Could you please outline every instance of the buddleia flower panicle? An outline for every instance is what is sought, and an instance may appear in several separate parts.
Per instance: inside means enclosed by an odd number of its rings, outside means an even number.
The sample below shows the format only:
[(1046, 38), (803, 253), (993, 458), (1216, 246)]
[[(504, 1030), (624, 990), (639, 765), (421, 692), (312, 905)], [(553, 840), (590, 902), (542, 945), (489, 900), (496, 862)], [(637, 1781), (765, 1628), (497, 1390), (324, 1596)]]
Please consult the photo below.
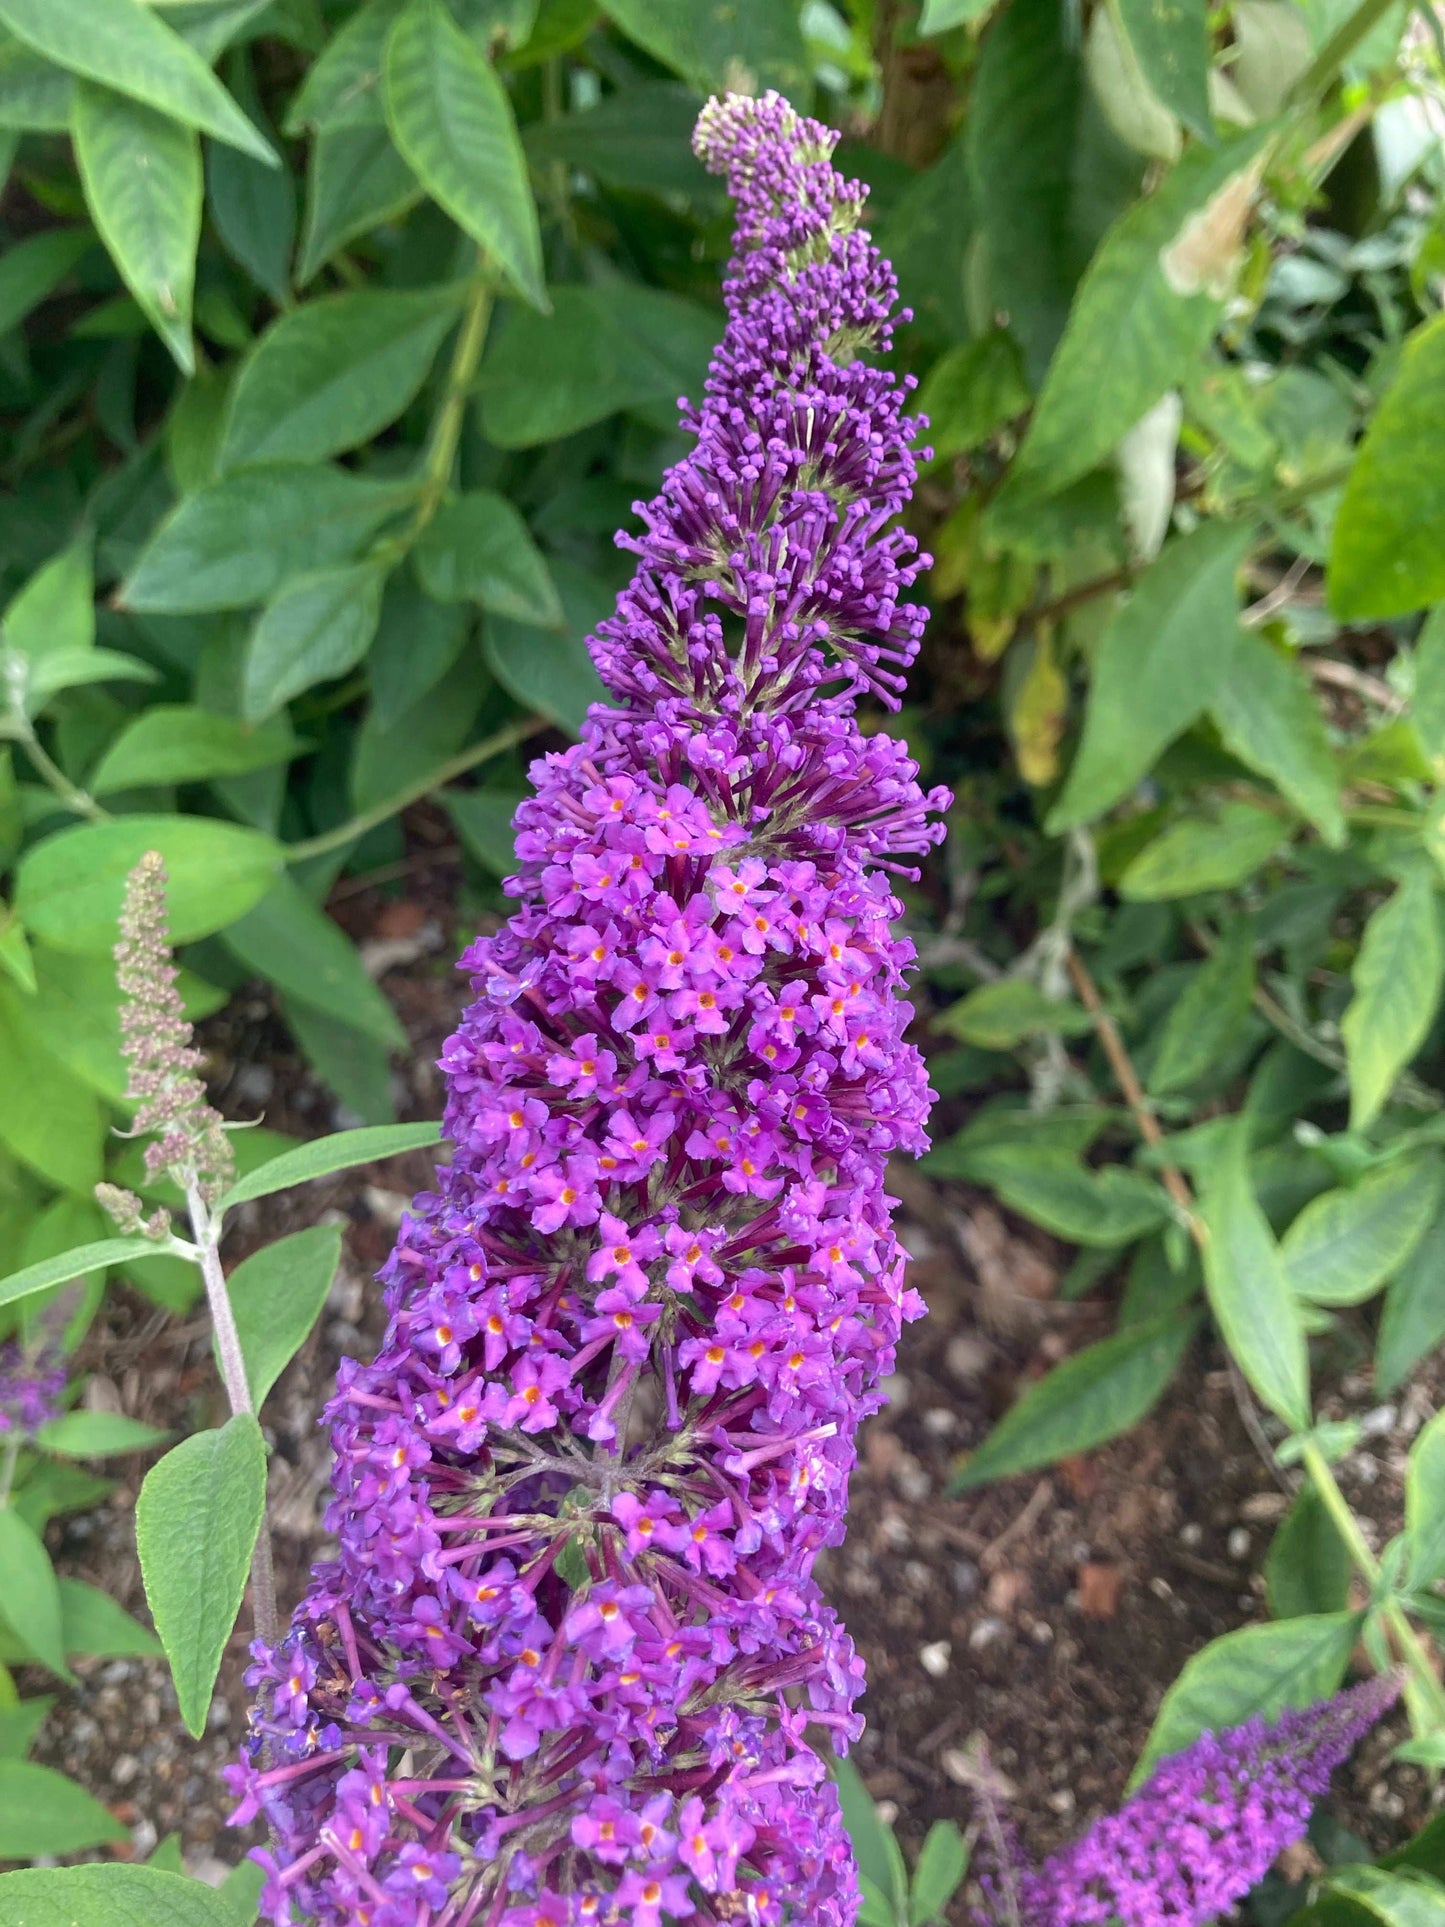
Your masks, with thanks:
[(991, 1879), (990, 1904), (978, 1927), (1204, 1927), (1222, 1918), (1264, 1877), (1283, 1849), (1305, 1836), (1313, 1806), (1328, 1788), (1333, 1773), (1397, 1697), (1398, 1682), (1386, 1675), (1268, 1724), (1261, 1716), (1221, 1734), (1205, 1734), (1191, 1746), (1161, 1762), (1143, 1788), (1116, 1813), (1097, 1822), (1080, 1840), (1033, 1868), (1000, 1871)]
[(512, 919), (463, 957), (475, 998), (443, 1053), (452, 1162), (415, 1204), (384, 1273), (389, 1328), (372, 1364), (343, 1363), (332, 1403), (334, 1560), (320, 1566), (281, 1644), (255, 1650), (253, 1735), (233, 1778), (241, 1820), (266, 1814), (265, 1918), (364, 1927), (651, 1927), (667, 1922), (843, 1927), (857, 1912), (858, 1883), (823, 1754), (857, 1736), (861, 1664), (812, 1577), (817, 1552), (840, 1539), (858, 1421), (877, 1408), (903, 1319), (917, 1314), (883, 1183), (888, 1155), (923, 1150), (930, 1097), (901, 988), (913, 956), (888, 879), (939, 840), (945, 792), (923, 793), (904, 744), (858, 724), (861, 695), (895, 707), (926, 616), (906, 595), (925, 559), (894, 521), (915, 476), (906, 383), (862, 358), (888, 350), (895, 280), (860, 225), (864, 192), (832, 170), (833, 134), (775, 97), (713, 101), (699, 120), (695, 147), (739, 203), (724, 334), (698, 406), (683, 409), (695, 445), (640, 514), (636, 575), (591, 645), (613, 703), (594, 705), (577, 746), (534, 763), (535, 796), (518, 808)]
[[(153, 1137), (144, 1154), (147, 1171), (153, 1179), (170, 1176), (186, 1191), (194, 1188), (208, 1207), (218, 1199), (234, 1175), (234, 1159), (220, 1115), (211, 1106), (198, 1073), (204, 1062), (176, 986), (179, 974), (169, 944), (166, 896), (167, 874), (161, 855), (148, 851), (127, 877), (114, 956), (121, 995), (121, 1049), (130, 1070), (125, 1096), (139, 1103), (129, 1135)], [(122, 1229), (160, 1236), (167, 1226), (163, 1213), (143, 1223), (139, 1202), (129, 1193), (107, 1184), (97, 1188), (97, 1197)]]
[(0, 1345), (0, 1447), (13, 1447), (15, 1442), (27, 1443), (61, 1412), (68, 1380), (64, 1356), (58, 1344), (47, 1336), (31, 1346), (14, 1339)]

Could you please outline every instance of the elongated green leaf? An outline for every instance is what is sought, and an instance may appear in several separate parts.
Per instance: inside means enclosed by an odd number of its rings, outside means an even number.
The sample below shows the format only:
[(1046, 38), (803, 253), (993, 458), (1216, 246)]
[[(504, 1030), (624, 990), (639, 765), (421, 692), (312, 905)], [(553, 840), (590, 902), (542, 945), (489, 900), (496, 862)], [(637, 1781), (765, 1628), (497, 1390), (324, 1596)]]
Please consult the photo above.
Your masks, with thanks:
[(1145, 81), (1159, 101), (1185, 125), (1208, 140), (1214, 131), (1208, 92), (1210, 53), (1206, 0), (1117, 0), (1118, 19)]
[(1257, 1713), (1271, 1719), (1288, 1709), (1305, 1707), (1334, 1693), (1341, 1682), (1359, 1631), (1359, 1615), (1343, 1612), (1247, 1626), (1214, 1641), (1188, 1662), (1164, 1699), (1130, 1784), (1137, 1787), (1160, 1759), (1187, 1746), (1203, 1732), (1215, 1732), (1242, 1724)]
[[(1014, 501), (1057, 492), (1105, 459), (1131, 427), (1193, 368), (1218, 324), (1229, 285), (1236, 235), (1251, 197), (1253, 166), (1264, 141), (1263, 129), (1253, 129), (1215, 148), (1191, 148), (1152, 195), (1130, 208), (1113, 227), (1083, 277), (1059, 348), (1051, 363), (1027, 435), (1010, 473), (1005, 493)], [(1238, 219), (1232, 232), (1223, 218), (1238, 202)]]
[(8, 247), (0, 258), (0, 334), (6, 334), (54, 291), (73, 269), (92, 242), (84, 226), (54, 228)]
[(1438, 1927), (1445, 1914), (1445, 1889), (1440, 1882), (1404, 1869), (1398, 1871), (1365, 1865), (1332, 1869), (1316, 1903), (1301, 1916), (1302, 1927)]
[[(59, 1580), (62, 1637), (66, 1653), (75, 1656), (114, 1657), (158, 1656), (163, 1650), (155, 1636), (121, 1608), (105, 1591), (86, 1583), (63, 1575)], [(99, 1489), (104, 1492), (110, 1489), (102, 1484)], [(77, 1509), (73, 1502), (66, 1509)], [(82, 1498), (80, 1504), (93, 1503)]]
[(1445, 1411), (1439, 1411), (1417, 1437), (1410, 1451), (1406, 1490), (1406, 1521), (1410, 1586), (1423, 1591), (1445, 1576)]
[(221, 1210), (348, 1168), (440, 1143), (440, 1126), (430, 1122), (368, 1127), (342, 1132), (310, 1142), (267, 1162), (239, 1181), (220, 1201)]
[(1304, 673), (1290, 658), (1254, 632), (1245, 631), (1231, 658), (1229, 672), (1210, 705), (1227, 749), (1251, 768), (1273, 781), (1294, 807), (1317, 827), (1327, 844), (1340, 848), (1346, 837), (1340, 794), (1340, 776), (1328, 740), (1322, 713)]
[(119, 1413), (77, 1410), (62, 1415), (45, 1426), (38, 1436), (39, 1444), (48, 1452), (71, 1458), (91, 1459), (144, 1450), (166, 1438), (164, 1432)]
[(1431, 1226), (1393, 1280), (1385, 1298), (1375, 1357), (1376, 1385), (1382, 1395), (1394, 1391), (1416, 1364), (1445, 1339), (1445, 1215)]
[[(1084, 75), (1076, 18), (1056, 0), (1012, 0), (993, 23), (982, 47), (964, 136), (969, 178), (982, 236), (982, 280), (988, 306), (1006, 311), (1032, 383), (1041, 381), (1064, 327), (1077, 282), (1109, 223), (1135, 193), (1143, 164), (1108, 127)], [(938, 252), (940, 208), (922, 237), (925, 248)], [(1146, 411), (1146, 398), (1125, 428)]]
[(996, 0), (925, 0), (918, 28), (920, 35), (929, 36), (943, 32), (981, 17), (991, 10)]
[(244, 1595), (253, 1550), (263, 1518), (267, 1458), (258, 1423), (250, 1414), (240, 1414), (219, 1430), (194, 1433), (160, 1460), (146, 1476), (136, 1506), (137, 1544), (148, 1603), (171, 1667), (181, 1714), (189, 1731), (198, 1738), (203, 1730), (219, 1665)]
[(303, 286), (352, 239), (400, 216), (422, 199), (422, 188), (395, 147), (386, 126), (326, 126), (315, 136), (307, 179), (306, 207), (301, 252), (295, 277)]
[(415, 492), (410, 482), (372, 480), (331, 466), (255, 468), (227, 476), (187, 498), (161, 524), (120, 592), (121, 603), (135, 610), (175, 614), (253, 606), (269, 600), (290, 577), (346, 562), (383, 522), (407, 506)]
[(545, 311), (547, 304), (539, 229), (522, 150), (506, 92), (484, 57), (438, 0), (409, 0), (387, 41), (384, 86), (387, 120), (396, 146), (428, 192), (503, 270), (514, 287), (532, 306)]
[(341, 1023), (317, 1006), (282, 996), (281, 1012), (301, 1051), (347, 1113), (363, 1126), (380, 1128), (396, 1122), (390, 1051), (376, 1040)]
[(372, 700), (367, 720), (384, 732), (390, 732), (418, 702), (434, 690), (456, 663), (468, 636), (472, 612), (463, 606), (441, 604), (422, 592), (410, 567), (402, 567), (389, 578), (383, 598), (376, 635), (366, 659)]
[(1226, 686), (1240, 636), (1235, 580), (1252, 532), (1247, 527), (1207, 520), (1197, 530), (1166, 546), (1110, 621), (1095, 658), (1082, 739), (1063, 793), (1050, 816), (1049, 829), (1055, 833), (1090, 820), (1127, 795), (1151, 767), (1161, 750), (1195, 720)]
[(77, 86), (71, 122), (76, 155), (91, 215), (125, 283), (184, 373), (193, 373), (195, 363), (191, 334), (192, 295), (203, 198), (202, 167), (198, 137), (191, 128), (112, 89), (82, 80)]
[(671, 409), (680, 395), (699, 395), (709, 357), (721, 331), (721, 315), (670, 293), (630, 284), (606, 284), (595, 287), (562, 287), (552, 290), (553, 311), (546, 319), (515, 313), (505, 318), (483, 362), (479, 382), (487, 438), (504, 448), (522, 448), (561, 438), (617, 412), (650, 404)]
[(833, 1758), (828, 1767), (837, 1788), (845, 1827), (857, 1861), (860, 1875), (889, 1900), (894, 1920), (900, 1917), (906, 1901), (907, 1879), (892, 1831), (883, 1820), (858, 1771), (847, 1758)]
[(25, 687), (25, 709), (33, 717), (41, 712), (53, 696), (66, 689), (110, 681), (155, 682), (158, 674), (150, 665), (114, 651), (91, 648), (47, 655), (29, 669)]
[(1007, 333), (995, 328), (977, 340), (960, 344), (943, 355), (930, 371), (917, 396), (918, 412), (928, 417), (928, 439), (936, 462), (979, 447), (1027, 406), (1029, 398), (1015, 344)]
[(1439, 1003), (1445, 972), (1439, 910), (1430, 878), (1420, 869), (1412, 872), (1385, 903), (1373, 912), (1366, 926), (1352, 972), (1354, 994), (1341, 1023), (1349, 1069), (1352, 1129), (1365, 1130), (1383, 1107), (1397, 1078), (1423, 1042)]
[(1248, 1018), (1254, 986), (1252, 947), (1248, 925), (1241, 922), (1226, 930), (1212, 955), (1200, 965), (1170, 1010), (1148, 1081), (1150, 1089), (1159, 1095), (1184, 1089), (1215, 1067), (1234, 1044)]
[(938, 1027), (960, 1040), (990, 1050), (1014, 1049), (1029, 1036), (1047, 1033), (1076, 1036), (1092, 1029), (1092, 1020), (1074, 1001), (1049, 998), (1040, 986), (1029, 979), (1014, 977), (981, 986), (942, 1013)]
[(469, 790), (450, 789), (438, 799), (444, 803), (466, 848), (488, 870), (500, 878), (512, 874), (516, 868), (513, 822), (516, 809), (522, 798), (519, 792), (480, 788)]
[(273, 724), (250, 728), (233, 718), (188, 705), (155, 705), (143, 711), (113, 740), (89, 782), (91, 793), (100, 796), (138, 786), (191, 782), (241, 774), (289, 760), (299, 747), (289, 728)]
[(261, 612), (248, 640), (242, 673), (241, 702), (244, 715), (253, 722), (271, 715), (291, 699), (319, 682), (334, 680), (362, 661), (376, 629), (385, 579), (383, 568), (364, 562), (297, 575), (284, 584)]
[(691, 140), (699, 105), (694, 91), (671, 81), (641, 81), (602, 98), (595, 106), (551, 120), (533, 122), (523, 130), (523, 146), (533, 166), (559, 161), (584, 170), (609, 186), (671, 196), (684, 193), (694, 200), (716, 199), (722, 190), (692, 153)]
[(95, 638), (94, 587), (89, 542), (78, 541), (49, 558), (27, 581), (9, 603), (4, 616), (5, 642), (27, 657), (33, 668), (42, 668), (50, 658), (92, 655)]
[(259, 340), (243, 367), (235, 391), (220, 459), (223, 470), (275, 462), (320, 460), (367, 441), (397, 417), (415, 397), (460, 306), (460, 290), (453, 286), (399, 294), (371, 288), (322, 297), (279, 317)]
[(235, 1268), (227, 1281), (253, 1403), (258, 1411), (276, 1380), (303, 1343), (323, 1308), (340, 1257), (341, 1237), (337, 1226), (315, 1226), (290, 1235), (262, 1248)]
[(367, 715), (356, 737), (350, 777), (353, 807), (359, 812), (389, 806), (397, 796), (418, 788), (433, 789), (471, 736), (474, 723), (492, 685), (477, 651), (465, 651), (435, 686), (390, 726), (384, 728), (376, 714)]
[(424, 531), (414, 554), (419, 579), (429, 595), (442, 602), (475, 600), (492, 613), (541, 627), (561, 627), (563, 609), (545, 562), (519, 512), (504, 498), (486, 490), (459, 496), (443, 506)]
[(5, 1305), (136, 1257), (155, 1254), (157, 1244), (152, 1240), (137, 1236), (112, 1238), (81, 1246), (0, 1278), (0, 1305)]
[(69, 1679), (62, 1633), (60, 1594), (52, 1564), (39, 1535), (11, 1504), (0, 1509), (0, 1570), (4, 1575), (4, 1588), (0, 1600), (0, 1612), (30, 1652), (56, 1674)]
[(158, 10), (131, 0), (5, 0), (0, 0), (0, 22), (31, 48), (59, 66), (112, 89), (177, 120), (275, 165), (272, 149), (211, 72), (203, 59), (165, 24)]
[(55, 1701), (55, 1695), (38, 1695), (0, 1705), (0, 1759), (11, 1760), (25, 1759)]
[(297, 135), (309, 127), (315, 129), (342, 126), (384, 125), (384, 111), (381, 99), (381, 80), (387, 37), (406, 0), (367, 0), (342, 24), (310, 67), (288, 108), (284, 123), (287, 134)]
[(68, 128), (74, 85), (73, 76), (7, 34), (0, 42), (0, 126), (9, 129), (63, 134)]
[(117, 1927), (246, 1927), (224, 1896), (200, 1881), (143, 1866), (111, 1864), (21, 1871), (0, 1876), (0, 1920), (8, 1927)]
[(102, 1174), (103, 1119), (95, 1096), (46, 1050), (31, 1028), (29, 1007), (31, 999), (5, 976), (0, 981), (0, 1142), (51, 1185), (86, 1196)]
[(1411, 706), (1410, 723), (1426, 758), (1438, 769), (1445, 754), (1445, 603), (1441, 603), (1427, 616), (1416, 642), (1414, 699)]
[(284, 303), (289, 299), (290, 264), (297, 223), (295, 186), (288, 170), (269, 168), (232, 148), (214, 145), (208, 155), (206, 171), (208, 202), (216, 233), (227, 252), (275, 302)]
[(407, 1039), (388, 1001), (363, 968), (355, 947), (338, 925), (312, 902), (291, 876), (282, 873), (259, 903), (225, 931), (224, 942), (246, 968), (296, 999), (309, 1003), (391, 1049), (404, 1048)]
[(136, 815), (60, 831), (33, 847), (23, 858), (17, 873), (15, 906), (31, 932), (60, 951), (107, 952), (113, 945), (126, 876), (147, 851), (158, 850), (166, 862), (171, 937), (185, 943), (223, 927), (259, 901), (280, 869), (282, 851), (269, 837), (232, 823), (194, 817)]
[(969, 1846), (954, 1823), (942, 1819), (931, 1826), (919, 1854), (910, 1888), (909, 1917), (911, 1927), (931, 1927), (931, 1923), (945, 1919), (948, 1904), (961, 1884), (969, 1865)]
[(1211, 817), (1186, 818), (1170, 826), (1135, 858), (1120, 881), (1120, 894), (1133, 901), (1157, 901), (1231, 888), (1245, 881), (1288, 840), (1288, 826), (1272, 812), (1248, 803), (1231, 801), (1221, 804)]
[(1445, 438), (1445, 315), (1422, 325), (1406, 342), (1396, 376), (1375, 413), (1354, 462), (1335, 522), (1327, 580), (1330, 605), (1344, 621), (1403, 614), (1445, 598), (1445, 479), (1437, 454)]
[(1278, 1620), (1341, 1611), (1347, 1606), (1352, 1567), (1351, 1555), (1327, 1509), (1314, 1487), (1307, 1483), (1301, 1487), (1289, 1511), (1273, 1537), (1265, 1564), (1265, 1577), (1271, 1614)]
[(1137, 1324), (1075, 1354), (1028, 1388), (955, 1475), (949, 1488), (954, 1493), (1088, 1451), (1130, 1429), (1152, 1408), (1174, 1375), (1198, 1322), (1196, 1313), (1172, 1313)]
[(1044, 1150), (991, 1159), (988, 1181), (1007, 1205), (1060, 1237), (1089, 1246), (1126, 1244), (1156, 1228), (1167, 1218), (1167, 1201), (1161, 1187), (1142, 1173), (1114, 1164), (1092, 1171), (1066, 1156)]
[(1261, 1401), (1295, 1430), (1307, 1429), (1310, 1418), (1308, 1354), (1298, 1304), (1282, 1255), (1251, 1188), (1248, 1164), (1248, 1124), (1241, 1121), (1230, 1126), (1228, 1145), (1214, 1167), (1201, 1204), (1207, 1238), (1203, 1257), (1208, 1300), (1230, 1351)]
[[(16, 1860), (78, 1852), (104, 1843), (128, 1838), (128, 1830), (83, 1788), (51, 1768), (22, 1761), (0, 1759), (0, 1860)], [(4, 1918), (4, 1892), (0, 1883), (0, 1918)]]
[(626, 35), (705, 94), (740, 86), (753, 93), (771, 87), (790, 92), (806, 89), (811, 76), (795, 8), (768, 0), (692, 0), (683, 8), (668, 0), (610, 0), (608, 13)]
[(1445, 1171), (1437, 1154), (1400, 1158), (1364, 1174), (1353, 1186), (1328, 1191), (1308, 1204), (1292, 1223), (1280, 1247), (1293, 1289), (1307, 1301), (1334, 1306), (1359, 1304), (1369, 1297), (1406, 1262), (1437, 1213)]
[(551, 571), (563, 606), (564, 630), (538, 628), (501, 616), (489, 617), (484, 628), (484, 653), (499, 682), (521, 704), (551, 717), (575, 734), (579, 734), (590, 704), (610, 700), (587, 651), (585, 639), (610, 610), (613, 598), (604, 583), (560, 559)]

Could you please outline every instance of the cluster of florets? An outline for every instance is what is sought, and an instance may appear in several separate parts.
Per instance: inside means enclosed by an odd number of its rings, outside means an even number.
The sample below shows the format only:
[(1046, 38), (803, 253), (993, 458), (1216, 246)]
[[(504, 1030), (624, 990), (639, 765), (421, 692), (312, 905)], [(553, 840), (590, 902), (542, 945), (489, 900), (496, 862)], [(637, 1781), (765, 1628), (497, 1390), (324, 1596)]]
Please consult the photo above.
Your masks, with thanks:
[(1396, 1682), (1384, 1676), (1268, 1725), (1262, 1717), (1217, 1735), (1209, 1733), (1159, 1765), (1148, 1782), (1120, 1811), (1099, 1821), (1084, 1837), (1036, 1868), (998, 1874), (991, 1883), (991, 1904), (985, 1927), (1197, 1927), (1220, 1920), (1261, 1880), (1284, 1848), (1304, 1837), (1314, 1804), (1327, 1789), (1333, 1772), (1397, 1696)]
[(13, 1340), (0, 1345), (0, 1441), (29, 1441), (61, 1412), (68, 1379), (64, 1358), (56, 1347), (47, 1343), (38, 1348), (28, 1348)]
[(925, 797), (903, 745), (861, 730), (852, 710), (861, 691), (892, 701), (924, 619), (898, 596), (921, 564), (906, 536), (885, 531), (914, 474), (902, 384), (853, 360), (887, 344), (893, 277), (856, 226), (861, 199), (827, 164), (833, 136), (774, 98), (713, 103), (699, 123), (698, 148), (741, 203), (727, 332), (692, 427), (698, 444), (645, 511), (636, 578), (593, 648), (618, 707), (595, 707), (578, 746), (535, 765), (536, 796), (518, 811), (516, 914), (463, 958), (476, 998), (444, 1053), (453, 1162), (415, 1206), (384, 1273), (390, 1324), (376, 1360), (343, 1366), (329, 1414), (336, 1454), (329, 1524), (339, 1541), (275, 1651), (258, 1650), (252, 1743), (234, 1777), (244, 1818), (263, 1810), (273, 1831), (264, 1914), (342, 1927), (658, 1927), (664, 1920), (843, 1927), (857, 1908), (857, 1878), (818, 1741), (844, 1748), (855, 1733), (861, 1666), (811, 1576), (818, 1549), (839, 1540), (858, 1421), (876, 1407), (903, 1318), (916, 1312), (882, 1181), (890, 1153), (922, 1150), (929, 1094), (901, 990), (912, 955), (885, 872), (937, 841), (942, 792)]

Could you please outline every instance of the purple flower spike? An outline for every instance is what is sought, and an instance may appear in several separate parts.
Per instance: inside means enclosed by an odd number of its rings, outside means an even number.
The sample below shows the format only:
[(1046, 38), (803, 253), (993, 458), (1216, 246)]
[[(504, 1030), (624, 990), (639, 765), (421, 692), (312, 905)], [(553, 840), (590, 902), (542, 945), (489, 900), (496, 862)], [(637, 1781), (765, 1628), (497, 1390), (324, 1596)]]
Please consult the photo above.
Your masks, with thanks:
[(1016, 1878), (1015, 1908), (994, 1901), (993, 1920), (1016, 1918), (1020, 1927), (1199, 1927), (1223, 1917), (1263, 1877), (1284, 1848), (1305, 1835), (1313, 1805), (1328, 1787), (1332, 1774), (1398, 1695), (1396, 1681), (1383, 1676), (1269, 1725), (1261, 1718), (1217, 1735), (1208, 1734), (1160, 1764), (1149, 1781), (1117, 1814), (1105, 1817), (1073, 1845)]
[(25, 1349), (16, 1340), (0, 1345), (0, 1443), (13, 1447), (14, 1441), (27, 1442), (60, 1414), (67, 1384), (67, 1373), (63, 1356), (56, 1345), (44, 1339), (38, 1349)]
[(864, 195), (831, 169), (832, 133), (774, 97), (713, 101), (700, 118), (696, 149), (740, 203), (725, 330), (700, 407), (684, 414), (697, 445), (642, 514), (636, 577), (591, 646), (616, 707), (595, 706), (578, 746), (533, 766), (537, 795), (518, 810), (516, 914), (462, 959), (477, 997), (444, 1053), (453, 1162), (415, 1206), (384, 1273), (390, 1324), (376, 1361), (344, 1364), (329, 1412), (336, 1454), (329, 1524), (339, 1539), (276, 1651), (258, 1648), (248, 1760), (231, 1770), (243, 1820), (263, 1810), (273, 1830), (264, 1914), (340, 1927), (658, 1927), (661, 1922), (846, 1925), (857, 1911), (857, 1876), (819, 1750), (854, 1738), (862, 1667), (811, 1576), (818, 1549), (840, 1540), (857, 1423), (876, 1407), (903, 1319), (916, 1314), (882, 1181), (890, 1152), (922, 1150), (930, 1096), (900, 990), (913, 948), (889, 929), (900, 910), (886, 876), (939, 840), (945, 792), (922, 793), (904, 745), (860, 728), (852, 711), (864, 691), (894, 706), (926, 615), (903, 597), (925, 560), (892, 521), (914, 479), (906, 384), (858, 358), (887, 349), (895, 281), (859, 225)]

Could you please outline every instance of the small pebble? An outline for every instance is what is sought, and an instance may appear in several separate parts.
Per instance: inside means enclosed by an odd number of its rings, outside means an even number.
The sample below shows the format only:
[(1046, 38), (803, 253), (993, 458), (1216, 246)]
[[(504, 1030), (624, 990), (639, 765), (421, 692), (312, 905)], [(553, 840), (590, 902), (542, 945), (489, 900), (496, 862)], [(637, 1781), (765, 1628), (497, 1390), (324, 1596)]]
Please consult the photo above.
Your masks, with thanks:
[(1228, 1556), (1237, 1561), (1243, 1561), (1249, 1557), (1252, 1545), (1252, 1538), (1246, 1527), (1238, 1526), (1230, 1531), (1227, 1541)]
[(920, 1664), (928, 1675), (935, 1679), (943, 1679), (948, 1673), (951, 1661), (951, 1643), (946, 1640), (940, 1640), (926, 1645), (920, 1649), (918, 1656)]
[(1201, 1544), (1203, 1537), (1203, 1528), (1198, 1522), (1189, 1522), (1182, 1527), (1179, 1533), (1180, 1542), (1185, 1546), (1192, 1548), (1197, 1547)]
[(1005, 1635), (1006, 1627), (1001, 1619), (991, 1616), (986, 1616), (978, 1621), (969, 1633), (968, 1644), (970, 1650), (976, 1652), (983, 1651)]
[(955, 1591), (961, 1600), (972, 1597), (978, 1588), (980, 1576), (978, 1567), (971, 1561), (959, 1558), (951, 1563), (950, 1574)]
[(926, 1432), (931, 1436), (940, 1438), (949, 1436), (956, 1428), (957, 1422), (956, 1415), (949, 1409), (942, 1407), (932, 1407), (923, 1414), (923, 1425)]
[(879, 1383), (879, 1388), (892, 1411), (901, 1411), (906, 1409), (910, 1401), (911, 1391), (909, 1380), (905, 1375), (895, 1372), (883, 1377)]
[(924, 1561), (917, 1559), (906, 1560), (903, 1570), (903, 1577), (910, 1590), (921, 1595), (929, 1591), (933, 1581), (933, 1575), (930, 1568)]
[(1051, 1792), (1046, 1797), (1046, 1803), (1053, 1812), (1061, 1817), (1068, 1817), (1075, 1811), (1076, 1798), (1072, 1788), (1064, 1787)]
[(1383, 1437), (1394, 1431), (1398, 1421), (1398, 1408), (1392, 1404), (1384, 1404), (1363, 1415), (1359, 1421), (1360, 1437)]
[(960, 1333), (949, 1340), (945, 1355), (946, 1367), (953, 1377), (964, 1383), (976, 1381), (984, 1374), (990, 1361), (990, 1349), (984, 1341), (972, 1334)]
[(140, 1762), (133, 1754), (122, 1753), (111, 1763), (110, 1778), (113, 1784), (122, 1788), (131, 1784), (140, 1772)]
[(923, 1505), (929, 1500), (932, 1490), (932, 1485), (927, 1473), (920, 1463), (909, 1455), (897, 1468), (894, 1475), (894, 1481), (902, 1497), (911, 1505)]

